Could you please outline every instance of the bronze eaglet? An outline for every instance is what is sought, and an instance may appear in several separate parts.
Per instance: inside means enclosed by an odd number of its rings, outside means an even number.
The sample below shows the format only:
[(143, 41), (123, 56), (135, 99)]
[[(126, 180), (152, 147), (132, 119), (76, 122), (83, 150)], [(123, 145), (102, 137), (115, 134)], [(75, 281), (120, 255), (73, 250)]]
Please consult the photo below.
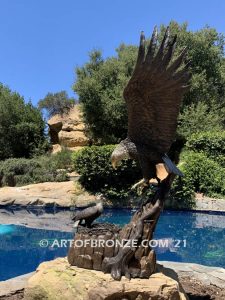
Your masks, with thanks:
[(80, 211), (79, 210), (74, 212), (72, 219), (75, 223), (74, 226), (76, 229), (79, 225), (88, 227), (89, 228), (90, 228), (95, 219), (99, 217), (103, 211), (103, 205), (100, 201), (100, 203), (98, 203), (94, 206), (87, 207), (87, 208)]
[(148, 186), (150, 179), (155, 178), (159, 184), (160, 180), (157, 176), (156, 164), (163, 163), (168, 173), (172, 173), (181, 176), (184, 174), (180, 171), (167, 155), (175, 139), (177, 124), (177, 120), (183, 95), (189, 88), (189, 82), (191, 75), (188, 70), (190, 62), (183, 63), (188, 49), (183, 49), (177, 57), (173, 59), (177, 36), (170, 38), (169, 33), (169, 26), (166, 30), (161, 44), (157, 48), (157, 29), (155, 26), (147, 51), (145, 45), (145, 37), (143, 31), (141, 34), (137, 60), (132, 76), (124, 90), (124, 98), (127, 106), (128, 116), (128, 134), (126, 139), (121, 141), (112, 153), (111, 160), (114, 168), (120, 164), (121, 160), (129, 158), (139, 160), (143, 175), (143, 179), (133, 187), (141, 187)]

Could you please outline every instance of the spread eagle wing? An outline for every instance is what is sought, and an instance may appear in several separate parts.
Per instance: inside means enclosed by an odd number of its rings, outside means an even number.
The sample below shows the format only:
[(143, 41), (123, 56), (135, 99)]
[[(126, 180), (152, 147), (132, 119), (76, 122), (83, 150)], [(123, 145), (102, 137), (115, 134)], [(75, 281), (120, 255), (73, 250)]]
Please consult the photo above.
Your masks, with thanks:
[(155, 27), (148, 47), (146, 52), (144, 32), (141, 33), (139, 50), (136, 64), (132, 76), (124, 90), (124, 97), (126, 102), (128, 113), (128, 137), (137, 145), (139, 144), (149, 146), (161, 153), (166, 153), (170, 150), (171, 145), (175, 138), (177, 124), (177, 120), (183, 95), (189, 88), (188, 82), (191, 76), (188, 71), (190, 62), (183, 66), (183, 62), (186, 54), (186, 49), (183, 49), (181, 53), (174, 59), (173, 59), (177, 36), (173, 36), (172, 40), (169, 36), (169, 27), (167, 27), (164, 37), (157, 51), (157, 28)]

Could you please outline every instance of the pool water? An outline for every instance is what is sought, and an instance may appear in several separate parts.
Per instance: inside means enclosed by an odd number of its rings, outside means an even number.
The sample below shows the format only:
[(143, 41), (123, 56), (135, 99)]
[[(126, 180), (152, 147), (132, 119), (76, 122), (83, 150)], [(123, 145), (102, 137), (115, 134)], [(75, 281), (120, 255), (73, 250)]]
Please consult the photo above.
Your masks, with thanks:
[[(164, 211), (160, 217), (155, 234), (155, 244), (153, 244), (156, 251), (158, 260), (164, 260), (182, 262), (189, 262), (212, 266), (225, 267), (225, 214), (187, 212)], [(73, 237), (73, 232), (65, 232), (50, 230), (28, 228), (24, 226), (10, 225), (0, 225), (0, 281), (34, 271), (41, 262), (54, 259), (54, 258), (66, 256), (69, 244)], [(99, 221), (104, 222), (110, 222), (121, 225), (128, 223), (133, 213), (131, 210), (121, 209), (106, 209)], [(68, 213), (68, 218), (70, 217), (70, 213)]]
[(0, 236), (6, 234), (10, 233), (10, 232), (14, 231), (14, 227), (11, 225), (1, 225), (0, 223)]

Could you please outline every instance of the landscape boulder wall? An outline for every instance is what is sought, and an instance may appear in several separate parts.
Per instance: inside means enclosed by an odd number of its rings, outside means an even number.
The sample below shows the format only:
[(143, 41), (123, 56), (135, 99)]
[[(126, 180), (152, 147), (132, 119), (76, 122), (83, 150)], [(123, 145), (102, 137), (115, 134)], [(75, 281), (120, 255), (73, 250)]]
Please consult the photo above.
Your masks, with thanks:
[(82, 114), (80, 110), (80, 105), (76, 105), (66, 114), (61, 115), (57, 114), (48, 120), (49, 132), (50, 138), (53, 145), (53, 152), (57, 152), (63, 147), (72, 148), (74, 151), (77, 148), (88, 145), (90, 142), (86, 134), (85, 125), (82, 118)]
[(161, 272), (155, 273), (148, 279), (133, 279), (129, 280), (124, 277), (123, 276), (121, 281), (117, 281), (113, 280), (110, 274), (104, 274), (103, 272), (79, 268), (78, 267), (70, 266), (65, 258), (59, 258), (49, 262), (45, 262), (40, 265), (34, 275), (29, 280), (24, 296), (24, 300), (36, 300), (40, 299), (45, 300), (49, 299), (50, 300), (74, 299), (79, 300), (131, 300), (183, 300), (188, 299), (182, 290), (182, 288), (177, 281), (165, 275)]

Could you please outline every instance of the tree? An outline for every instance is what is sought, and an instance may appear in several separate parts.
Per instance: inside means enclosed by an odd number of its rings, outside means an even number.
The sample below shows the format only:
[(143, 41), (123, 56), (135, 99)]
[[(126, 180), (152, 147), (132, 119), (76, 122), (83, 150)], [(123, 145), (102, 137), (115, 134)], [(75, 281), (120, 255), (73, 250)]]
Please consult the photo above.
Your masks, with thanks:
[(87, 125), (89, 125), (92, 136), (93, 139), (103, 141), (107, 143), (113, 142), (114, 143), (126, 135), (127, 121), (127, 114), (125, 104), (122, 98), (123, 89), (132, 72), (136, 57), (136, 47), (121, 45), (117, 50), (117, 57), (113, 57), (103, 60), (101, 53), (98, 51), (94, 51), (90, 53), (90, 61), (80, 68), (76, 68), (77, 80), (74, 86), (74, 90), (78, 93), (80, 102), (82, 106), (85, 120)]
[(42, 109), (46, 110), (49, 118), (57, 114), (63, 115), (64, 113), (68, 113), (70, 109), (74, 106), (75, 102), (75, 99), (73, 98), (69, 98), (69, 97), (66, 91), (60, 91), (62, 92), (52, 93), (48, 93), (45, 98), (40, 100), (38, 103), (38, 105), (39, 109), (44, 110)]
[(31, 157), (37, 149), (40, 149), (46, 146), (46, 141), (44, 131), (45, 127), (45, 123), (39, 110), (33, 106), (30, 102), (26, 104), (21, 96), (17, 93), (13, 92), (8, 88), (1, 84), (0, 87), (0, 159), (5, 159), (11, 157)]
[[(116, 50), (117, 56), (103, 59), (101, 52), (96, 50), (91, 52), (89, 61), (81, 67), (76, 68), (77, 79), (73, 87), (74, 91), (79, 95), (79, 101), (81, 102), (86, 124), (89, 126), (92, 137), (96, 140), (102, 143), (114, 143), (126, 136), (127, 124), (127, 116), (126, 107), (122, 96), (123, 90), (132, 73), (137, 53), (137, 47), (123, 44)], [(191, 61), (191, 68), (192, 76), (190, 92), (185, 95), (181, 112), (187, 114), (188, 108), (190, 110), (200, 102), (205, 105), (205, 111), (216, 115), (223, 127), (225, 123), (224, 111), (225, 109), (225, 70), (224, 47), (224, 37), (214, 29), (207, 27), (195, 32), (189, 31), (186, 24), (179, 25), (177, 22), (171, 22), (171, 34), (178, 34), (177, 51), (180, 51), (185, 45), (188, 49), (188, 57)], [(160, 31), (160, 39), (161, 39), (166, 27), (162, 25)], [(180, 117), (180, 127), (186, 126), (183, 122), (187, 119)]]
[[(187, 23), (180, 25), (175, 22), (171, 22), (170, 26), (172, 35), (176, 34), (178, 35), (177, 46), (177, 52), (181, 51), (182, 48), (187, 47), (188, 50), (187, 57), (191, 62), (192, 77), (191, 84), (191, 91), (186, 96), (184, 100), (184, 105), (194, 103), (201, 101), (205, 102), (209, 105), (215, 102), (220, 102), (220, 97), (224, 97), (225, 70), (224, 57), (224, 47), (225, 43), (223, 35), (218, 33), (215, 29), (208, 26), (198, 31), (193, 32), (188, 30)], [(161, 28), (161, 32), (165, 31), (166, 27), (162, 24)]]
[(208, 105), (205, 103), (200, 101), (197, 103), (193, 103), (190, 105), (186, 105), (183, 110), (182, 114), (180, 114), (178, 122), (178, 133), (184, 137), (188, 138), (189, 137), (194, 133), (213, 131), (215, 132), (218, 131), (222, 131), (223, 129), (223, 124), (221, 116), (216, 110), (217, 109), (209, 109)]

